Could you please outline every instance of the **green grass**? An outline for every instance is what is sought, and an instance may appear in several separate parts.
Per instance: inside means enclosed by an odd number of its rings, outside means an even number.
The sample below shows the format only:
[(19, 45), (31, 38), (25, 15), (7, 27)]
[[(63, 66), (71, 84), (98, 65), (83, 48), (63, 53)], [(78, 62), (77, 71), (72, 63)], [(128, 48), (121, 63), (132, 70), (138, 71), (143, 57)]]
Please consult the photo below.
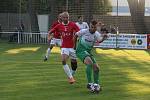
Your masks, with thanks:
[(43, 62), (43, 58), (46, 49), (46, 45), (32, 45), (14, 44), (0, 43), (0, 100), (150, 100), (150, 51), (138, 50), (121, 50), (107, 49), (109, 50), (96, 49), (94, 54), (98, 63), (101, 67), (100, 66), (101, 83), (103, 87), (103, 91), (99, 94), (93, 94), (87, 91), (86, 86), (85, 67), (82, 62), (78, 60), (78, 70), (75, 76), (77, 82), (72, 85), (68, 84), (67, 79), (63, 71), (61, 63), (61, 58), (59, 52), (57, 54), (58, 48), (53, 49), (53, 53), (52, 53), (48, 62)]

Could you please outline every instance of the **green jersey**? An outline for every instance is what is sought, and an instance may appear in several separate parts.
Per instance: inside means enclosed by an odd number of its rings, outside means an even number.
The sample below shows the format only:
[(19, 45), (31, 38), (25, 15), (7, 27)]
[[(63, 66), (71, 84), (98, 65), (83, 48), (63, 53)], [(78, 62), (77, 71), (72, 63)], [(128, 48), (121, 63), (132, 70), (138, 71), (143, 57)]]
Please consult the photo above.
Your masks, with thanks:
[(96, 32), (92, 34), (93, 33), (90, 33), (89, 29), (85, 29), (81, 30), (75, 34), (79, 36), (79, 40), (78, 45), (80, 45), (80, 47), (82, 47), (88, 51), (92, 51), (91, 50), (93, 47), (95, 42), (101, 41), (102, 39), (101, 33), (100, 33), (96, 31)]

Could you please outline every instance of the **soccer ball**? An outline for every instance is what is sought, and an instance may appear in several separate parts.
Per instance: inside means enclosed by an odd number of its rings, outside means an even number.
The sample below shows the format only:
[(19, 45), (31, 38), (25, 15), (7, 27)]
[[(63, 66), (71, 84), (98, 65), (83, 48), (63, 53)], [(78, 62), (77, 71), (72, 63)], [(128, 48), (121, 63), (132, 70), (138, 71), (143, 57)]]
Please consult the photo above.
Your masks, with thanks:
[(99, 93), (101, 89), (100, 85), (98, 84), (93, 84), (94, 89), (94, 93)]
[(89, 83), (87, 86), (87, 88), (91, 91), (89, 92), (95, 93), (99, 93), (101, 90), (101, 88), (99, 84), (97, 84)]

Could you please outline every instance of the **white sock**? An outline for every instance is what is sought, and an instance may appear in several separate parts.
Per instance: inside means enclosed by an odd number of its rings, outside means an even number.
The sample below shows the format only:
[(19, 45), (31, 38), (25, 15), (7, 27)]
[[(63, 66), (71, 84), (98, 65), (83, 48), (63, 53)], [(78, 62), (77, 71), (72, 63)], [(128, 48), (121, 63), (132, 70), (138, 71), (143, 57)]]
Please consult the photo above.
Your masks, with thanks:
[(71, 69), (71, 73), (74, 77), (75, 71)]
[(69, 66), (67, 64), (63, 66), (63, 68), (66, 74), (69, 78), (72, 78), (73, 77), (70, 70)]
[(51, 50), (52, 49), (48, 48), (46, 54), (47, 59), (48, 58), (51, 52)]

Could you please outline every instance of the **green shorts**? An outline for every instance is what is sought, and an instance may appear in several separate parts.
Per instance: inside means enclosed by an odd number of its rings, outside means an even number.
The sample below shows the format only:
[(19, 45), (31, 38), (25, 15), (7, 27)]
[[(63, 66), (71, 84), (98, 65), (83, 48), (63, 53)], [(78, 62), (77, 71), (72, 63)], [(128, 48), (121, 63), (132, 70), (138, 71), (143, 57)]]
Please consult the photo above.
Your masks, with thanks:
[(95, 62), (96, 64), (96, 61), (92, 54), (89, 52), (84, 48), (80, 46), (81, 47), (77, 47), (76, 52), (77, 57), (84, 63), (84, 59), (87, 57), (90, 57), (94, 64)]

